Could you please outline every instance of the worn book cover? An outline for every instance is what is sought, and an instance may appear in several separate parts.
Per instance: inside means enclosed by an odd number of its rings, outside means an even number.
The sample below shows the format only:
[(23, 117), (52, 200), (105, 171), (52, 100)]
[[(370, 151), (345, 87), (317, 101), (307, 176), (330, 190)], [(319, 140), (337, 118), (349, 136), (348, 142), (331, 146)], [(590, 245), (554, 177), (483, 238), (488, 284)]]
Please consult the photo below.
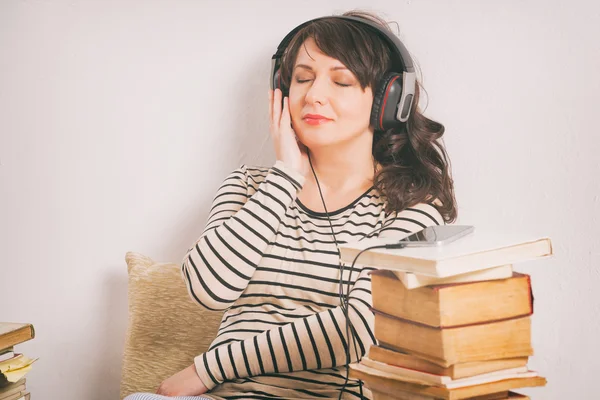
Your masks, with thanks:
[(0, 322), (0, 349), (6, 349), (34, 338), (35, 334), (34, 328), (32, 324), (26, 323), (22, 323)]
[(533, 314), (533, 297), (529, 275), (514, 272), (510, 278), (490, 281), (457, 283), (429, 286), (408, 290), (402, 283), (391, 271), (381, 270), (371, 273), (372, 285), (372, 300), (374, 309), (389, 315), (417, 322), (434, 327), (443, 328), (491, 321), (529, 315)]
[[(356, 261), (356, 265), (370, 266), (375, 268), (409, 272), (439, 278), (443, 278), (509, 264), (513, 265), (520, 262), (551, 256), (553, 252), (552, 245), (550, 238), (533, 236), (515, 233), (498, 232), (489, 230), (476, 230), (475, 232), (446, 245), (430, 247), (411, 247), (395, 249), (387, 249), (379, 248), (368, 250), (361, 254)], [(341, 261), (346, 264), (351, 265), (358, 254), (369, 247), (379, 245), (398, 243), (399, 239), (387, 238), (371, 238), (359, 241), (340, 244)]]

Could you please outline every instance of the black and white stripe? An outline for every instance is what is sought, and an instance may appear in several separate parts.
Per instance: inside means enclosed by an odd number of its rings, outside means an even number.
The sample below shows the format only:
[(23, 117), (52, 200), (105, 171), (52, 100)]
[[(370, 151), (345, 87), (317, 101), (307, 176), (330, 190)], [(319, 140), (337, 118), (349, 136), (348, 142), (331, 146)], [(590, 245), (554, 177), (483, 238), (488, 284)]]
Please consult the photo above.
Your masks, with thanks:
[[(340, 304), (339, 289), (340, 271), (339, 258), (329, 223), (320, 213), (312, 212), (296, 200), (298, 190), (302, 188), (304, 178), (278, 161), (272, 169), (241, 167), (226, 179), (214, 198), (207, 225), (202, 235), (185, 257), (182, 267), (182, 274), (191, 297), (204, 307), (226, 311), (218, 334), (208, 351), (196, 358), (195, 363), (200, 377), (216, 396), (227, 393), (226, 398), (235, 398), (231, 393), (232, 388), (247, 387), (247, 392), (267, 397), (288, 396), (292, 390), (297, 398), (318, 398), (331, 391), (340, 390), (345, 378), (346, 348), (350, 346), (351, 362), (357, 361), (354, 343), (360, 359), (374, 342), (369, 269), (360, 267), (345, 267), (343, 277), (344, 290), (350, 284), (348, 313), (356, 340), (346, 337), (346, 318)], [(345, 208), (329, 212), (338, 242), (356, 241), (368, 237), (401, 237), (430, 225), (444, 223), (434, 205), (423, 203), (399, 212), (386, 213), (384, 199), (372, 188)], [(351, 386), (346, 388), (344, 397), (359, 398), (358, 390)]]

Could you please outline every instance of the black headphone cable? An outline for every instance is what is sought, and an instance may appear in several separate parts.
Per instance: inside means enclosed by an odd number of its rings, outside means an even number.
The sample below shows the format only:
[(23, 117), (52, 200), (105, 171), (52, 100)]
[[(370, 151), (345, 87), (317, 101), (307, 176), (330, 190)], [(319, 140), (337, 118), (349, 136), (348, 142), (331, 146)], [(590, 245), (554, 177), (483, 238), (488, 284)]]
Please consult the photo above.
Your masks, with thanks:
[[(352, 343), (354, 347), (355, 355), (358, 362), (360, 358), (358, 352), (357, 339), (355, 335), (356, 330), (352, 324), (349, 317), (349, 299), (351, 280), (352, 275), (356, 261), (360, 255), (366, 251), (378, 248), (402, 248), (403, 244), (395, 244), (393, 247), (389, 245), (377, 245), (368, 247), (360, 251), (354, 259), (350, 269), (345, 296), (343, 292), (343, 279), (344, 265), (341, 261), (341, 255), (333, 227), (324, 199), (320, 185), (310, 157), (310, 152), (307, 148), (309, 162), (313, 173), (331, 230), (338, 254), (338, 258), (340, 266), (340, 271), (339, 294), (341, 306), (345, 316), (346, 324), (346, 338), (352, 337)], [(340, 400), (345, 389), (348, 385), (349, 377), (350, 351), (350, 343), (348, 342), (345, 349), (346, 361), (346, 374), (345, 381), (338, 398)], [(363, 394), (362, 381), (358, 380), (358, 384), (360, 392), (360, 399), (365, 398)], [(378, 230), (385, 229), (385, 225)], [(394, 221), (391, 219), (390, 223)]]

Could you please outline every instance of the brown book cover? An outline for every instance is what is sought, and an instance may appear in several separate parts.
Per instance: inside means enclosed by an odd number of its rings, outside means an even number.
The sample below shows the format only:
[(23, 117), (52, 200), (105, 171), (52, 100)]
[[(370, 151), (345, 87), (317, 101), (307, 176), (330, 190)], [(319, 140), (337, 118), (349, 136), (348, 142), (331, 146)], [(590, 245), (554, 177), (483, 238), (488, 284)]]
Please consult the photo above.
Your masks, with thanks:
[(520, 316), (532, 315), (533, 311), (533, 298), (530, 279), (529, 275), (514, 272), (512, 278), (497, 280), (437, 285), (411, 289), (407, 289), (392, 271), (380, 270), (371, 272), (373, 308), (386, 314), (432, 326), (441, 328), (487, 322)]
[(35, 332), (32, 324), (26, 323), (22, 323), (0, 322), (0, 349), (5, 349), (10, 347), (24, 342), (34, 338)]
[[(435, 400), (440, 398), (429, 396), (418, 395), (408, 392), (397, 392), (396, 394), (392, 395), (372, 390), (373, 400)], [(488, 395), (472, 397), (468, 400), (525, 400), (530, 397), (509, 391), (504, 391)]]
[(441, 387), (421, 385), (394, 379), (370, 373), (364, 371), (359, 364), (351, 364), (349, 367), (349, 373), (351, 378), (362, 380), (370, 391), (374, 393), (381, 393), (394, 396), (398, 396), (399, 393), (407, 392), (416, 397), (406, 397), (409, 399), (428, 399), (423, 396), (429, 396), (433, 399), (455, 400), (468, 399), (496, 399), (497, 393), (525, 387), (530, 387), (545, 386), (547, 382), (545, 378), (540, 376), (524, 378), (509, 379), (477, 385), (464, 387), (453, 389), (448, 389)]
[(375, 310), (375, 336), (382, 347), (393, 348), (413, 354), (426, 359), (435, 359), (437, 364), (446, 367), (457, 363), (529, 356), (533, 355), (533, 349), (531, 345), (531, 317), (527, 316), (498, 321), (446, 328), (436, 328), (415, 322), (398, 318)]
[[(372, 391), (373, 400), (436, 400), (441, 398), (437, 397), (423, 395), (419, 395), (414, 393), (406, 392), (397, 392), (393, 395), (381, 392), (376, 391)], [(468, 400), (506, 400), (527, 398), (529, 397), (511, 397), (512, 392), (505, 391), (487, 395), (472, 397)]]
[(520, 399), (524, 400), (526, 399), (530, 399), (529, 396), (524, 395), (514, 392), (509, 391), (508, 395), (504, 400), (516, 399)]
[(526, 366), (528, 361), (528, 357), (520, 357), (460, 363), (444, 367), (435, 363), (408, 353), (396, 351), (372, 344), (368, 353), (368, 357), (374, 360), (387, 364), (438, 375), (448, 376), (454, 379), (459, 379), (496, 371)]

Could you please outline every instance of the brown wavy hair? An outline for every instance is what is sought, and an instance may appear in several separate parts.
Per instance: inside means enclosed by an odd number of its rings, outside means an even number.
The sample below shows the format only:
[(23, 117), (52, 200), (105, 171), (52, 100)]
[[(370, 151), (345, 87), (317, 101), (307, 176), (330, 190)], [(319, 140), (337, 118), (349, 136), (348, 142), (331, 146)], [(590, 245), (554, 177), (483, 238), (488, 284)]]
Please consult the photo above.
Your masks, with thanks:
[[(407, 122), (394, 128), (383, 131), (374, 130), (372, 153), (375, 166), (378, 162), (381, 167), (375, 174), (373, 183), (375, 187), (387, 200), (387, 212), (400, 211), (422, 202), (430, 203), (436, 207), (446, 223), (455, 222), (457, 215), (453, 181), (450, 171), (450, 161), (445, 149), (440, 140), (444, 133), (444, 125), (426, 117), (418, 106), (422, 85), (417, 81), (413, 106)], [(376, 33), (351, 21), (334, 17), (321, 19), (308, 24), (296, 33), (284, 53), (281, 66), (281, 75), (283, 86), (289, 88), (292, 72), (299, 49), (308, 38), (312, 38), (323, 53), (342, 62), (357, 78), (363, 90), (370, 86), (375, 94), (379, 82), (386, 72), (393, 71), (389, 47)], [(352, 10), (341, 15), (366, 18), (391, 31), (388, 25), (381, 17), (366, 11)]]

